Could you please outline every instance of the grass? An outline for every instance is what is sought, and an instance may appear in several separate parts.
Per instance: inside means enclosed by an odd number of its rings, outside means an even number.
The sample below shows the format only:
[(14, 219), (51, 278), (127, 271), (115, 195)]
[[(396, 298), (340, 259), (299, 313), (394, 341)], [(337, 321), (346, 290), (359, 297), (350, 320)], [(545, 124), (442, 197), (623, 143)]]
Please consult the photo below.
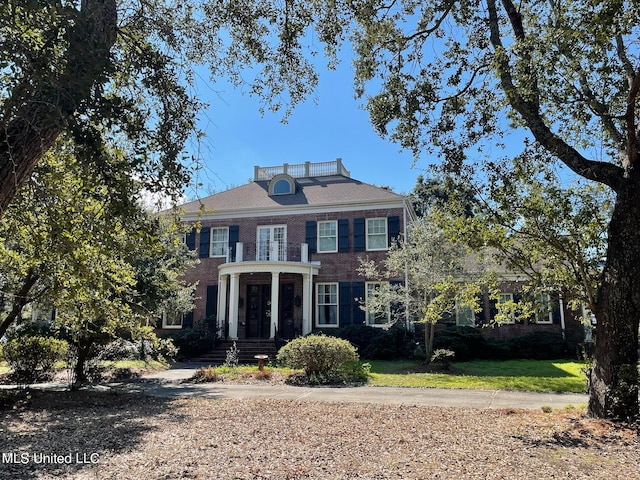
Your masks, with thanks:
[[(493, 361), (481, 360), (453, 363), (450, 372), (430, 369), (419, 361), (403, 360), (405, 361), (367, 361), (371, 366), (370, 385), (430, 388), (448, 388), (555, 392), (586, 393), (586, 379), (582, 371), (585, 365), (581, 362), (563, 360), (551, 361), (525, 360)], [(216, 373), (230, 380), (239, 379), (255, 378), (259, 368), (255, 365), (247, 366), (242, 365), (236, 368), (221, 366), (216, 368)], [(118, 361), (111, 364), (112, 368), (151, 371), (158, 371), (166, 368), (165, 364), (158, 362), (130, 361)], [(268, 370), (286, 375), (295, 373), (298, 371), (270, 365)], [(8, 373), (9, 370), (5, 363), (0, 363), (0, 373)]]
[(586, 377), (582, 371), (585, 363), (565, 360), (549, 361), (528, 360), (486, 361), (476, 361), (453, 363), (450, 371), (440, 371), (431, 369), (417, 361), (397, 361), (393, 362), (371, 361), (371, 385), (387, 386), (476, 389), (582, 393), (586, 392)]

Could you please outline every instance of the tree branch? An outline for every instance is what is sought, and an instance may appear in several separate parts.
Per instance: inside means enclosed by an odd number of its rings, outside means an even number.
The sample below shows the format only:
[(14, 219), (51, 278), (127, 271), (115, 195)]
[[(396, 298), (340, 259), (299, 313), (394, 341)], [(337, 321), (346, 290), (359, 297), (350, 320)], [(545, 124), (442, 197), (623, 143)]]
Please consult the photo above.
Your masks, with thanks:
[(69, 26), (65, 34), (68, 47), (65, 57), (65, 70), (56, 75), (55, 71), (34, 72), (37, 78), (25, 78), (22, 85), (14, 89), (6, 103), (17, 106), (10, 112), (6, 111), (0, 122), (4, 127), (0, 132), (0, 217), (20, 186), (30, 175), (39, 159), (53, 144), (58, 136), (63, 132), (67, 122), (91, 95), (94, 87), (110, 63), (110, 50), (116, 39), (116, 25), (117, 21), (116, 0), (82, 0), (80, 11), (66, 10), (76, 18), (69, 18)]
[[(489, 14), (490, 40), (495, 51), (494, 55), (500, 80), (500, 84), (510, 104), (521, 116), (536, 140), (546, 149), (560, 160), (573, 171), (587, 179), (602, 183), (617, 191), (621, 188), (624, 175), (624, 169), (610, 163), (589, 160), (551, 131), (544, 121), (537, 102), (537, 91), (533, 100), (522, 96), (514, 82), (506, 49), (502, 43), (499, 28), (499, 21), (495, 0), (488, 0), (487, 5)], [(521, 42), (524, 37), (524, 31), (518, 14), (512, 3), (508, 0), (502, 0), (508, 13), (517, 43)]]

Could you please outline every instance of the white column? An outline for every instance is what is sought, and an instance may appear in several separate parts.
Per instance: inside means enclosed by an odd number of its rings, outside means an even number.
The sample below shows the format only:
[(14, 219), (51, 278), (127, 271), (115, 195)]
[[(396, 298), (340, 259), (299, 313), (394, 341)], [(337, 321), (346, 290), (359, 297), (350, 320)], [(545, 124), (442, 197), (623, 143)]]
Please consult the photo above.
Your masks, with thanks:
[(303, 291), (302, 312), (303, 316), (302, 333), (304, 335), (311, 333), (312, 329), (312, 297), (311, 293), (312, 287), (312, 276), (306, 272), (303, 276)]
[(309, 253), (308, 244), (306, 243), (302, 243), (301, 246), (301, 263), (309, 263), (309, 256), (308, 251)]
[(231, 273), (230, 292), (229, 324), (229, 338), (233, 340), (238, 340), (238, 311), (239, 289), (239, 281), (240, 273)]
[(219, 331), (224, 335), (224, 330), (225, 324), (227, 317), (227, 300), (226, 302), (227, 296), (228, 275), (220, 275), (218, 283), (218, 296), (217, 303), (218, 301), (217, 314), (217, 323)]
[(270, 338), (274, 340), (278, 324), (279, 302), (279, 273), (277, 272), (272, 273), (271, 298), (271, 306), (270, 315), (271, 321)]

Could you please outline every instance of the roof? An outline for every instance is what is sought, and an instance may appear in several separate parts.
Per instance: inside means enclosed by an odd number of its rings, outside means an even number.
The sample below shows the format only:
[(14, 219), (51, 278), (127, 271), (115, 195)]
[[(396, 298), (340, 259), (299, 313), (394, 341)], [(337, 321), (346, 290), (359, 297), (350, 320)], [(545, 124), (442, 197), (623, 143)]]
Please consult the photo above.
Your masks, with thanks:
[(327, 176), (295, 178), (296, 190), (295, 194), (268, 196), (268, 190), (269, 180), (256, 181), (179, 206), (185, 216), (195, 215), (213, 210), (216, 216), (233, 213), (267, 211), (282, 211), (284, 206), (293, 209), (310, 209), (322, 207), (341, 207), (346, 205), (387, 204), (396, 203), (400, 207), (405, 197), (384, 188), (370, 185), (343, 175), (331, 175)]

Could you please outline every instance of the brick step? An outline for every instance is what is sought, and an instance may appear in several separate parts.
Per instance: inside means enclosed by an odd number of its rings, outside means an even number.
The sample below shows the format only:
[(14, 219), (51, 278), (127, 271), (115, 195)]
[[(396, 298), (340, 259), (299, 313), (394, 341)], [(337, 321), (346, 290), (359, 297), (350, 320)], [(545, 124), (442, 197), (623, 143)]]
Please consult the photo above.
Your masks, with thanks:
[[(274, 341), (262, 340), (240, 340), (235, 342), (239, 353), (239, 364), (256, 364), (255, 355), (268, 355), (270, 361), (276, 358), (277, 351)], [(196, 358), (190, 359), (195, 362), (208, 363), (212, 365), (222, 365), (226, 360), (227, 351), (233, 346), (234, 341), (225, 340), (217, 343), (215, 348), (211, 351), (200, 355)]]

